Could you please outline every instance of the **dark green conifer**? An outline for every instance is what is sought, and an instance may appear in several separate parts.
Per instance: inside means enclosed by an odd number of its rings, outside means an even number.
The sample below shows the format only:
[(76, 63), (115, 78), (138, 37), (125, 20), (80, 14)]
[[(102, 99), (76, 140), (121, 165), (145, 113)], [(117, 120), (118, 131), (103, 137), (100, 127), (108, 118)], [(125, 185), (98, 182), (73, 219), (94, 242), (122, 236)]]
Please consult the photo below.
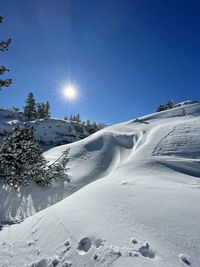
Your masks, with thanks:
[[(0, 42), (0, 51), (4, 52), (8, 50), (8, 46), (10, 45), (11, 41), (10, 37), (7, 41), (4, 41)], [(9, 78), (4, 80), (0, 79), (0, 89), (1, 91), (2, 87), (9, 87), (11, 85), (12, 81), (13, 80)], [(2, 75), (7, 71), (9, 71), (9, 69), (8, 69), (3, 65), (1, 66), (0, 67), (0, 75)], [(0, 23), (2, 23), (3, 19), (2, 15), (1, 17), (0, 15)]]

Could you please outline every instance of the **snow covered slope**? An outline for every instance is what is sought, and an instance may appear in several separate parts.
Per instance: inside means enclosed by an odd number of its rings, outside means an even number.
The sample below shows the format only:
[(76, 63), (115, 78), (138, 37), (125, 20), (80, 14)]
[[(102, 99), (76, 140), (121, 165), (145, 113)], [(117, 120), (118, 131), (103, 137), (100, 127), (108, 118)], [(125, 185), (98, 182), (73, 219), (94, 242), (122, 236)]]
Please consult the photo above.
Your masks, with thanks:
[(20, 125), (18, 126), (23, 127), (26, 125), (34, 127), (35, 131), (35, 136), (40, 146), (44, 150), (48, 149), (59, 145), (71, 143), (85, 138), (91, 134), (105, 127), (105, 125), (101, 124), (97, 124), (95, 128), (92, 124), (87, 126), (77, 122), (73, 121), (58, 119), (51, 118), (47, 119), (40, 119), (33, 121), (27, 121), (25, 117), (23, 116), (23, 112), (19, 111), (16, 111), (12, 109), (0, 108), (0, 145), (6, 132), (10, 132), (15, 125)]
[[(167, 267), (190, 266), (200, 267), (200, 206), (200, 102), (186, 102), (173, 109), (157, 113), (106, 128), (94, 134), (83, 140), (70, 144), (53, 148), (45, 152), (46, 158), (53, 162), (66, 148), (70, 146), (70, 168), (71, 182), (59, 181), (50, 188), (42, 189), (35, 186), (25, 188), (20, 191), (8, 193), (3, 187), (0, 194), (1, 208), (0, 212), (2, 220), (9, 221), (24, 219), (22, 223), (3, 226), (0, 235), (1, 252), (0, 257), (0, 266), (28, 266), (37, 267), (54, 266), (63, 267), (70, 266), (74, 267), (91, 266), (138, 267), (149, 266)], [(186, 117), (183, 108), (187, 111)]]

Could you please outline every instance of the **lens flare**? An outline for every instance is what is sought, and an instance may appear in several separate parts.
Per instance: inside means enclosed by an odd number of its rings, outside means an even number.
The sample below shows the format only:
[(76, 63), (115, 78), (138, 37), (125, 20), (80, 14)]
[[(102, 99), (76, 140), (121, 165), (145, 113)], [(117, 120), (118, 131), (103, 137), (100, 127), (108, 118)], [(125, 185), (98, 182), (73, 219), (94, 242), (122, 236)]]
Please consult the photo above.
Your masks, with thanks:
[(77, 96), (77, 90), (75, 86), (71, 85), (68, 85), (64, 87), (63, 91), (63, 95), (68, 99), (75, 99)]

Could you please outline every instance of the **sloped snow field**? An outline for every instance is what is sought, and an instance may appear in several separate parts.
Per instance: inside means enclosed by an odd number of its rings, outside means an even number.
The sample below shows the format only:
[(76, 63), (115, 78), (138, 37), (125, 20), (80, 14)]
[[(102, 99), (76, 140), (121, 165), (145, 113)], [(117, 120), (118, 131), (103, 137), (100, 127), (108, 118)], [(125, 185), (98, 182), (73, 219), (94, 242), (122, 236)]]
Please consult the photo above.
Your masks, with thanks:
[[(3, 186), (0, 193), (0, 217), (3, 225), (0, 234), (0, 266), (9, 267), (54, 267), (110, 266), (117, 267), (155, 267), (200, 266), (200, 102), (186, 102), (173, 109), (153, 114), (134, 120), (108, 127), (94, 134), (83, 140), (70, 144), (56, 147), (45, 152), (45, 156), (48, 160), (53, 161), (60, 156), (63, 150), (70, 146), (70, 169), (71, 183), (59, 179), (50, 188), (40, 188), (34, 185), (23, 188), (16, 192), (8, 192)], [(188, 112), (185, 117), (183, 108)]]

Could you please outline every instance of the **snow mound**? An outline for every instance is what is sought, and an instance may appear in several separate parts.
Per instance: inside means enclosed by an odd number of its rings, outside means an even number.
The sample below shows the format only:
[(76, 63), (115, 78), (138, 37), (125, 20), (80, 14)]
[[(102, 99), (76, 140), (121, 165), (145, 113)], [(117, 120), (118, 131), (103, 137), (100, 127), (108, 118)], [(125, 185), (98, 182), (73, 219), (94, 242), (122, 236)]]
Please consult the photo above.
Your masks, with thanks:
[[(49, 161), (55, 161), (68, 146), (70, 150), (70, 170), (71, 182), (57, 181), (52, 187), (43, 189), (34, 186), (21, 189), (17, 192), (8, 192), (3, 187), (0, 195), (1, 207), (0, 214), (3, 219), (0, 235), (1, 252), (0, 259), (1, 266), (59, 266), (83, 266), (148, 267), (200, 266), (199, 250), (200, 212), (198, 204), (200, 200), (200, 161), (199, 157), (200, 147), (199, 135), (200, 129), (200, 102), (194, 102), (184, 105), (187, 115), (182, 110), (182, 105), (172, 109), (108, 127), (78, 142), (53, 148), (43, 153)], [(11, 221), (25, 219), (18, 224), (6, 225), (6, 221)]]

